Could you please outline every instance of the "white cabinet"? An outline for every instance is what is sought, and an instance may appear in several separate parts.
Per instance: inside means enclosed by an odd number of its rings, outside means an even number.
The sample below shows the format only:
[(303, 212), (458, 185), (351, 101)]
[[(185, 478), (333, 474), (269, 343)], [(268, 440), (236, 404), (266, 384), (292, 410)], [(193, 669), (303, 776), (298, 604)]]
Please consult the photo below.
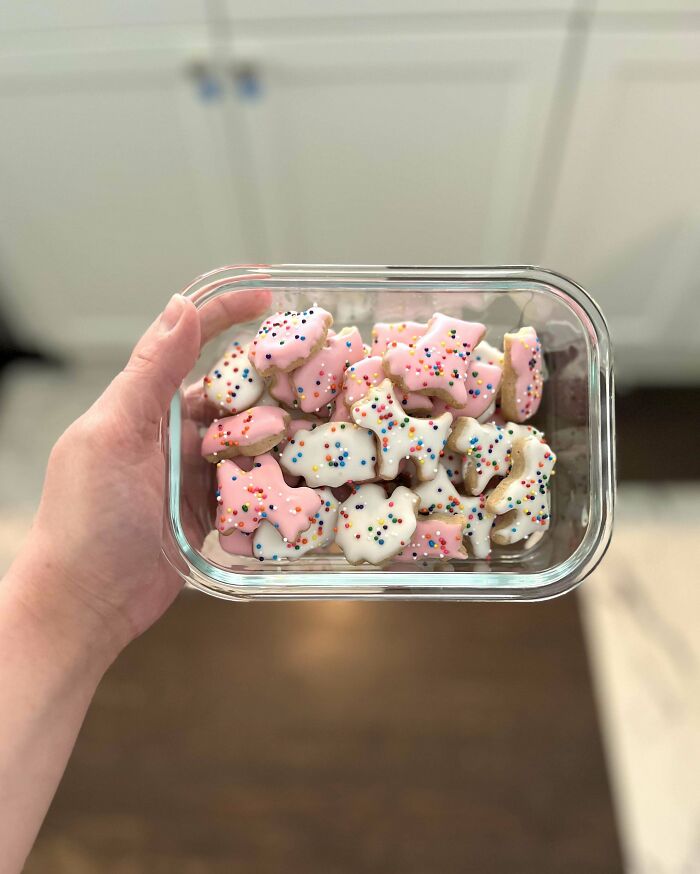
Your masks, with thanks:
[(189, 62), (207, 50), (195, 41), (169, 47), (156, 39), (152, 49), (141, 51), (70, 51), (0, 55), (0, 293), (20, 326), (51, 346), (76, 352), (122, 353), (169, 296), (197, 274), (218, 265), (248, 258), (238, 217), (230, 161), (236, 157), (225, 132), (225, 115), (214, 88), (199, 87), (187, 74)]
[(698, 171), (700, 135), (700, 32), (675, 33), (662, 31), (644, 34), (594, 32), (586, 58), (542, 261), (579, 280), (599, 300), (611, 323), (621, 378), (625, 382), (672, 382), (700, 377), (700, 189)]
[(529, 229), (545, 133), (551, 112), (564, 40), (563, 30), (514, 35), (498, 32), (358, 36), (326, 35), (321, 39), (242, 39), (233, 43), (230, 54), (251, 85), (231, 110), (249, 138), (252, 187), (260, 201), (248, 207), (262, 215), (261, 260), (364, 263), (498, 263), (530, 260)]

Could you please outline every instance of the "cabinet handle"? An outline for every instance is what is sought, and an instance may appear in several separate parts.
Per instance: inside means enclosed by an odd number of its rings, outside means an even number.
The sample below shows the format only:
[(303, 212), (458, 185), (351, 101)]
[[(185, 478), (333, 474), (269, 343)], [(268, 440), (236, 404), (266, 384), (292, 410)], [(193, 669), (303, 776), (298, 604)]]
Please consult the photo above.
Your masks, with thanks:
[(250, 101), (258, 100), (262, 95), (262, 84), (258, 69), (253, 63), (247, 62), (239, 62), (233, 64), (231, 68), (231, 76), (239, 97), (243, 100)]
[(194, 84), (199, 96), (202, 101), (208, 102), (220, 99), (222, 96), (223, 90), (220, 78), (212, 64), (202, 60), (194, 60), (187, 65), (186, 72), (188, 76)]

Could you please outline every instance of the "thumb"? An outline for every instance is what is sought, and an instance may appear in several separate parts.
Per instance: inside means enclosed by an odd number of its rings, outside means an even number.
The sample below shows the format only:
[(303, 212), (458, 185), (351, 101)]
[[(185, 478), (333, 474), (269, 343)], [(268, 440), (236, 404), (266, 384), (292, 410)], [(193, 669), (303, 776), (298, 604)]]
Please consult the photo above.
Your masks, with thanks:
[(177, 294), (172, 297), (164, 311), (137, 343), (125, 368), (113, 381), (98, 402), (105, 409), (118, 415), (126, 425), (150, 437), (157, 437), (159, 422), (166, 414), (173, 396), (196, 361), (200, 351), (200, 322), (196, 308), (191, 300)]

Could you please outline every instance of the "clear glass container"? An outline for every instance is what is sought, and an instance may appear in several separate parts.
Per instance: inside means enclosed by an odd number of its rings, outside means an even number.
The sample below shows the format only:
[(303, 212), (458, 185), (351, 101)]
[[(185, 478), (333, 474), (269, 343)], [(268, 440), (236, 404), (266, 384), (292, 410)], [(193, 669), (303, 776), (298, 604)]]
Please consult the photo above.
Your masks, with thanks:
[[(204, 346), (198, 364), (174, 400), (162, 433), (168, 459), (164, 543), (165, 556), (189, 584), (209, 594), (228, 599), (410, 599), (530, 601), (545, 599), (569, 591), (593, 570), (604, 554), (611, 537), (615, 491), (613, 372), (609, 333), (601, 311), (584, 289), (559, 274), (536, 267), (406, 267), (398, 266), (257, 265), (225, 267), (198, 278), (184, 292), (199, 308), (220, 306), (225, 295), (227, 312), (235, 311), (235, 297), (243, 290), (269, 290), (271, 305), (251, 321), (227, 327)], [(251, 340), (263, 318), (274, 311), (303, 310), (316, 302), (333, 314), (336, 326), (357, 325), (367, 342), (374, 321), (427, 320), (435, 311), (487, 325), (486, 339), (499, 346), (504, 333), (532, 324), (542, 340), (546, 377), (542, 403), (532, 423), (542, 429), (557, 457), (556, 473), (551, 482), (551, 526), (542, 536), (495, 550), (490, 560), (464, 559), (429, 566), (395, 564), (383, 567), (349, 564), (341, 554), (308, 554), (296, 561), (271, 562), (229, 555), (220, 548), (214, 529), (215, 466), (200, 458), (200, 436), (212, 417), (204, 418), (200, 394), (196, 388), (231, 339)]]

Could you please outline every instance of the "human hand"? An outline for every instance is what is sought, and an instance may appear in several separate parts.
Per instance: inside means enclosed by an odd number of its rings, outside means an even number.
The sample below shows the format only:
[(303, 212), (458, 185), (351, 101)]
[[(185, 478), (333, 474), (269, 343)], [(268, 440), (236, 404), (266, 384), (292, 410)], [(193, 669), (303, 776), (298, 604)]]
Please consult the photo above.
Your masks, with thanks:
[(107, 666), (124, 646), (158, 619), (179, 593), (183, 582), (161, 554), (164, 514), (165, 459), (160, 439), (160, 427), (173, 395), (196, 361), (202, 344), (231, 324), (253, 318), (268, 305), (268, 293), (243, 291), (221, 296), (197, 311), (191, 300), (175, 294), (165, 310), (139, 341), (126, 366), (89, 410), (68, 428), (51, 451), (41, 503), (28, 541), (10, 575), (10, 584), (30, 611), (46, 620), (54, 633), (85, 641)]

